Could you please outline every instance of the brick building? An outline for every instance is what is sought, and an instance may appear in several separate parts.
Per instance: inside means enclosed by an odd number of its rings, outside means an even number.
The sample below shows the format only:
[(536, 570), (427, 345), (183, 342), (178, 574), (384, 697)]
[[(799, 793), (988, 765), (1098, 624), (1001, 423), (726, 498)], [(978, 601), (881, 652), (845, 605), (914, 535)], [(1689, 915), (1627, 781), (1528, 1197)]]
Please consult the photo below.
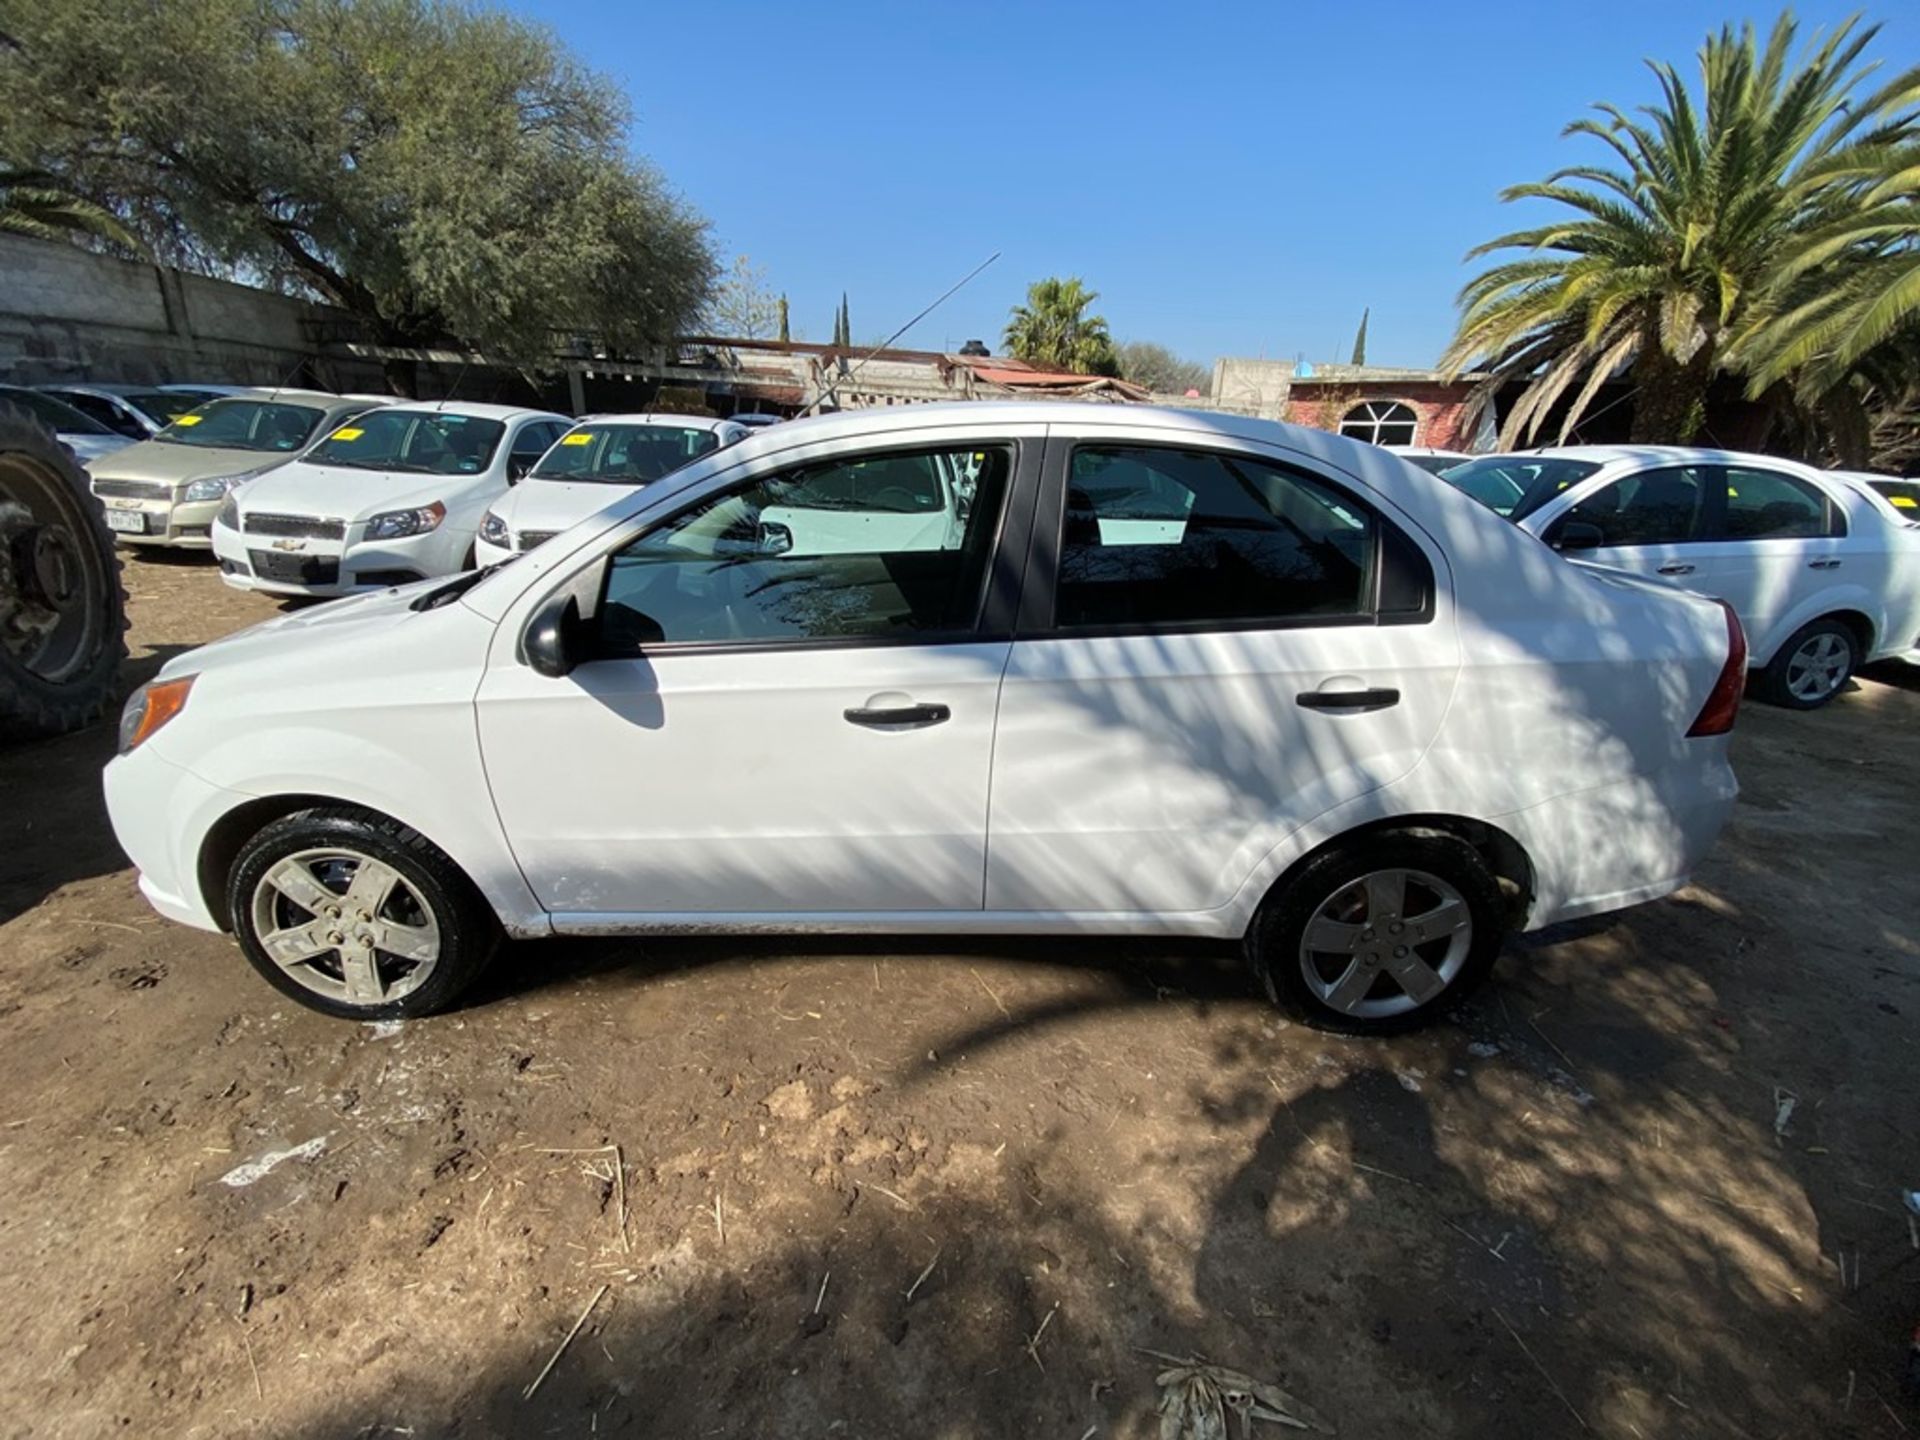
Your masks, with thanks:
[(1468, 394), (1481, 375), (1468, 374), (1449, 381), (1433, 370), (1227, 358), (1216, 361), (1211, 402), (1215, 408), (1339, 432), (1375, 443), (1396, 446), (1422, 446), (1465, 451), (1491, 449), (1494, 439), (1492, 416), (1483, 417), (1471, 435), (1463, 433), (1463, 414)]

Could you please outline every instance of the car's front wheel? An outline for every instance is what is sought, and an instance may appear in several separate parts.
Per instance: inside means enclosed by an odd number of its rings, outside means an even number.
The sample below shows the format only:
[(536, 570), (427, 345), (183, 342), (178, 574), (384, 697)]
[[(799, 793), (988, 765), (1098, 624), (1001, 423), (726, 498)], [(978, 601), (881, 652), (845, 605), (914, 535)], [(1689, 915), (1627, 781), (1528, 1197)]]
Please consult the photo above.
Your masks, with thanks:
[(1247, 958), (1272, 999), (1324, 1028), (1358, 1034), (1389, 1033), (1421, 1025), (1484, 979), (1509, 929), (1499, 884), (1477, 852), (1460, 838), (1437, 834), (1385, 833), (1338, 844), (1317, 855), (1264, 903), (1246, 937)]
[(327, 808), (302, 811), (268, 824), (244, 845), (230, 871), (228, 902), (233, 930), (248, 960), (277, 989), (305, 1006), (332, 1016), (356, 1019), (404, 1018), (429, 1014), (449, 1007), (483, 970), (497, 947), (500, 927), (459, 867), (422, 836), (392, 819), (357, 810)]

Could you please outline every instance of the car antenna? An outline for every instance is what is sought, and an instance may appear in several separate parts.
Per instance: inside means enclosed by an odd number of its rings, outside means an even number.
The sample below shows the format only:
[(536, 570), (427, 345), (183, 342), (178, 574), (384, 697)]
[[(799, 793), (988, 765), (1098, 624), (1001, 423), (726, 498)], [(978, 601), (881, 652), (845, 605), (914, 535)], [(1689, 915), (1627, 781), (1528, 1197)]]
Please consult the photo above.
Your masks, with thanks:
[(1002, 252), (996, 251), (879, 344), (875, 346), (849, 369), (844, 377), (836, 377), (807, 409), (815, 412), (835, 397), (840, 379), (851, 380), (865, 363), (886, 348), (998, 259)]

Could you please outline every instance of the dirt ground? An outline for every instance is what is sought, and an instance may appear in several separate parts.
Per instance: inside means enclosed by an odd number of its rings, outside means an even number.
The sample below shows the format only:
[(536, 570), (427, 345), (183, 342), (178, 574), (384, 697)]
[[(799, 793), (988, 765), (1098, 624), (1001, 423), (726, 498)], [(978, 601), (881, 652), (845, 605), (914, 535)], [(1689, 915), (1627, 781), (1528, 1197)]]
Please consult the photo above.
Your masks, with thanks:
[[(1735, 822), (1689, 892), (1619, 917), (1513, 942), (1490, 985), (1442, 1026), (1395, 1042), (1341, 1041), (1286, 1023), (1253, 995), (1229, 952), (1167, 943), (544, 942), (511, 947), (472, 1006), (434, 1021), (356, 1027), (298, 1010), (254, 977), (231, 944), (154, 918), (108, 831), (97, 783), (112, 729), (0, 753), (0, 1310), (0, 1433), (11, 1436), (1146, 1436), (1157, 1433), (1154, 1351), (1202, 1355), (1288, 1387), (1349, 1436), (1899, 1436), (1920, 1431), (1898, 1379), (1920, 1304), (1920, 1253), (1897, 1197), (1920, 1182), (1920, 890), (1913, 884), (1920, 671), (1892, 665), (1817, 715), (1748, 709), (1735, 747), (1744, 793)], [(129, 561), (136, 680), (170, 654), (273, 612), (190, 558)]]

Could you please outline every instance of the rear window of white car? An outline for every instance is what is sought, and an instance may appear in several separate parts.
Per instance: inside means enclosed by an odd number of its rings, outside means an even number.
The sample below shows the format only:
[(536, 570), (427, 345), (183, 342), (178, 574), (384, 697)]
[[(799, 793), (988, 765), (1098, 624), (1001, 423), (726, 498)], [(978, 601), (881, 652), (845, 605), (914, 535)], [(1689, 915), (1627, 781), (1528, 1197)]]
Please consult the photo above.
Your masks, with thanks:
[(358, 416), (336, 429), (307, 456), (312, 463), (404, 473), (441, 474), (476, 474), (487, 469), (507, 427), (499, 420), (433, 411), (382, 409)]
[(321, 408), (272, 401), (234, 398), (214, 400), (176, 419), (155, 437), (159, 442), (207, 448), (225, 448), (280, 453), (294, 452), (306, 444), (325, 414)]
[(634, 485), (651, 482), (720, 447), (720, 436), (712, 429), (682, 426), (627, 424), (594, 424), (575, 427), (547, 451), (528, 478), (569, 481), (587, 481)]
[(1486, 457), (1448, 467), (1439, 473), (1446, 482), (1501, 515), (1519, 521), (1600, 468), (1597, 463), (1560, 457), (1508, 455)]

